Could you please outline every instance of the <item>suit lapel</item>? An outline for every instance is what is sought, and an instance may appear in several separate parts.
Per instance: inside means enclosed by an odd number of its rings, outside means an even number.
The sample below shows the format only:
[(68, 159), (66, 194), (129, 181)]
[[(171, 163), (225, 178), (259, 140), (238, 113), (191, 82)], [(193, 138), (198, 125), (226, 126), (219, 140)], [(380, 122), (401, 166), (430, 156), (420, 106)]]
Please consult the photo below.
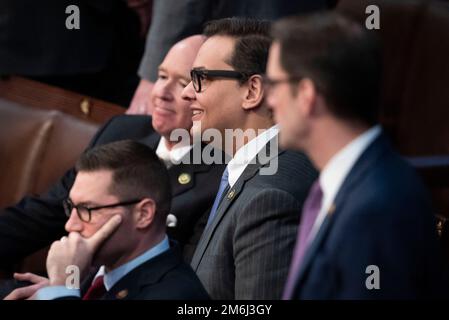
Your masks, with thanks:
[(238, 197), (243, 188), (246, 181), (255, 175), (259, 169), (260, 165), (252, 165), (252, 168), (247, 167), (244, 172), (244, 173), (238, 180), (233, 187), (229, 189), (227, 193), (224, 196), (217, 210), (216, 215), (211, 224), (204, 231), (196, 250), (191, 263), (192, 268), (196, 271), (199, 265), (209, 243), (216, 229), (222, 220), (231, 205)]
[(300, 270), (297, 276), (297, 282), (296, 287), (298, 287), (301, 282), (304, 278), (305, 272), (307, 271), (317, 252), (326, 237), (334, 219), (334, 212), (331, 214), (328, 212), (326, 217), (323, 222), (318, 232), (306, 252), (304, 256), (303, 261), (301, 265)]
[[(168, 170), (170, 178), (172, 189), (172, 197), (176, 196), (194, 187), (195, 183), (195, 173), (204, 172), (209, 171), (211, 166), (203, 163), (199, 164), (190, 164), (192, 163), (194, 148), (192, 148), (189, 153), (188, 153), (180, 160), (180, 164), (172, 165)], [(158, 133), (153, 133), (139, 140), (139, 142), (144, 144), (156, 151), (157, 148), (160, 141), (161, 137)], [(204, 146), (202, 144), (201, 153)]]
[[(246, 183), (251, 179), (259, 172), (260, 168), (269, 165), (269, 162), (280, 154), (276, 152), (272, 155), (270, 152), (270, 142), (266, 146), (266, 150), (262, 149), (262, 151), (255, 157), (255, 161), (251, 161), (232, 188), (230, 188), (223, 198), (220, 203), (215, 217), (210, 226), (206, 227), (199, 242), (191, 263), (192, 268), (196, 271), (212, 238), (215, 231), (223, 219), (232, 203), (236, 200), (242, 191)], [(262, 154), (262, 152), (268, 152), (269, 156)]]
[(148, 146), (153, 150), (156, 151), (158, 145), (161, 138), (161, 137), (158, 133), (154, 132), (147, 136), (137, 141)]
[(385, 136), (382, 133), (362, 154), (356, 162), (343, 183), (335, 198), (333, 203), (326, 216), (318, 232), (306, 252), (303, 259), (300, 270), (297, 276), (297, 288), (305, 278), (306, 273), (310, 266), (313, 260), (327, 236), (331, 227), (341, 211), (346, 201), (347, 197), (361, 179), (365, 176), (367, 171), (373, 166), (375, 165), (381, 155), (386, 151), (389, 146), (388, 142)]
[(182, 262), (181, 253), (180, 248), (176, 245), (173, 247), (139, 266), (130, 272), (117, 282), (107, 293), (102, 299), (106, 300), (115, 299), (126, 300), (133, 299), (137, 296), (138, 297), (142, 287), (158, 283), (164, 275)]
[(211, 169), (211, 165), (203, 164), (205, 163), (195, 164), (189, 164), (192, 163), (194, 148), (192, 148), (189, 153), (188, 153), (181, 159), (180, 164), (172, 165), (168, 170), (172, 187), (172, 197), (176, 196), (194, 187), (195, 185), (195, 177), (196, 173), (205, 172), (209, 171)]
[(90, 287), (91, 286), (96, 274), (98, 273), (99, 269), (99, 267), (91, 267), (88, 272), (86, 278), (84, 279), (83, 280), (80, 285), (80, 289), (81, 297), (83, 297)]

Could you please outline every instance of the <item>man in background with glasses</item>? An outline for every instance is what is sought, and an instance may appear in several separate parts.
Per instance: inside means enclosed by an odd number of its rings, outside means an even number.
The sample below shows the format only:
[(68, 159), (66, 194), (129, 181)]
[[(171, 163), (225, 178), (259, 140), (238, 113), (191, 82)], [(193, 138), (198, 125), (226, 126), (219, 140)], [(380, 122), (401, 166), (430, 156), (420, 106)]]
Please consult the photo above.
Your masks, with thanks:
[[(142, 144), (129, 140), (123, 140), (94, 148), (84, 153), (77, 162), (76, 168), (78, 173), (68, 198), (64, 202), (65, 213), (69, 218), (65, 226), (68, 235), (53, 243), (47, 258), (47, 272), (50, 279), (34, 276), (34, 286), (18, 289), (7, 297), (8, 299), (23, 298), (25, 292), (37, 299), (80, 298), (84, 300), (111, 299), (207, 299), (207, 294), (192, 269), (183, 261), (179, 247), (170, 245), (166, 232), (166, 220), (170, 207), (171, 193), (168, 172), (153, 150)], [(85, 281), (79, 291), (76, 284), (70, 283), (71, 287), (67, 287), (67, 270), (68, 266), (75, 266)], [(89, 270), (92, 266), (101, 268), (89, 278)]]
[(305, 151), (320, 173), (309, 194), (302, 213), (297, 242), (282, 299), (322, 300), (333, 299), (419, 299), (440, 298), (448, 290), (443, 274), (444, 267), (429, 196), (417, 174), (394, 150), (379, 122), (379, 107), (382, 72), (381, 48), (372, 31), (336, 13), (321, 13), (287, 18), (276, 22), (273, 29), (275, 39), (270, 51), (267, 73), (272, 84), (276, 84), (267, 96), (267, 101), (274, 111), (275, 119), (281, 125), (280, 142), (283, 147)]
[[(226, 168), (205, 229), (193, 257), (191, 264), (211, 297), (215, 299), (280, 299), (296, 237), (297, 226), (303, 202), (316, 173), (304, 154), (279, 151), (276, 147), (278, 129), (274, 124), (271, 113), (264, 102), (265, 96), (262, 78), (264, 74), (271, 39), (268, 35), (269, 23), (264, 21), (239, 18), (216, 20), (207, 25), (204, 33), (208, 38), (199, 50), (191, 74), (192, 82), (183, 90), (183, 97), (190, 102), (193, 113), (193, 134), (204, 133), (208, 130), (218, 131), (226, 139), (226, 131), (257, 133), (252, 138), (250, 133), (242, 139), (227, 141), (218, 147), (228, 151), (232, 158)], [(272, 166), (277, 161), (276, 170), (268, 174), (264, 170)], [(232, 141), (232, 149), (224, 146)]]

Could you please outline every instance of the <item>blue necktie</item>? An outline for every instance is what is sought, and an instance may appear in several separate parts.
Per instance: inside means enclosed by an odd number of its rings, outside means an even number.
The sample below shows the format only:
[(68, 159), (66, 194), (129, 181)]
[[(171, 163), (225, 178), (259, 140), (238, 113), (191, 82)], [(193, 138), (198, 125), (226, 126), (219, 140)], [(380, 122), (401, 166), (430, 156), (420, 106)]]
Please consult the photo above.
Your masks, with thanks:
[(223, 173), (219, 188), (208, 219), (207, 226), (209, 226), (213, 220), (216, 214), (217, 210), (222, 198), (225, 191), (229, 186), (228, 177), (228, 172), (227, 168), (226, 168)]

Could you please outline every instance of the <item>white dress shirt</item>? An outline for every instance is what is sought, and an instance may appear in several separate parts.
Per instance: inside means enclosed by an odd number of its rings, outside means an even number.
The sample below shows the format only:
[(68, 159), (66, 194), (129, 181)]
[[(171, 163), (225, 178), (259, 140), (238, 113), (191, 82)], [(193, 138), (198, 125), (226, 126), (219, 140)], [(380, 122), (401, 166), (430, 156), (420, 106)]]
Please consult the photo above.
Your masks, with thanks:
[(315, 237), (335, 199), (335, 198), (343, 183), (355, 163), (366, 149), (381, 133), (381, 127), (377, 125), (366, 131), (348, 144), (330, 159), (321, 172), (319, 178), (320, 185), (323, 193), (322, 204), (307, 241), (311, 242)]
[(276, 125), (264, 131), (250, 141), (239, 149), (234, 156), (229, 162), (227, 166), (228, 171), (229, 175), (228, 181), (231, 189), (244, 171), (249, 163), (253, 160), (266, 144), (273, 138), (278, 135), (279, 129), (277, 125)]
[(189, 153), (192, 148), (192, 145), (181, 142), (174, 145), (170, 151), (167, 147), (165, 138), (161, 136), (156, 152), (157, 156), (162, 160), (163, 160), (167, 168), (170, 168), (174, 164), (179, 164), (184, 156)]

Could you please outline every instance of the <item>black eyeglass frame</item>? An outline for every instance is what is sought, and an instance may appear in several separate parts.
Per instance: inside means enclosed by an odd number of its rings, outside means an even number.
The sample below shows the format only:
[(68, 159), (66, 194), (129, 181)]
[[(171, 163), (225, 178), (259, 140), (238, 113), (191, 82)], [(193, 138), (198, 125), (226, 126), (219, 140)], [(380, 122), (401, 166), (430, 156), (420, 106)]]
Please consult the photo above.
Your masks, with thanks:
[[(64, 211), (67, 217), (70, 217), (72, 210), (75, 208), (78, 216), (80, 220), (87, 223), (91, 221), (92, 211), (108, 208), (118, 207), (121, 206), (127, 206), (136, 204), (142, 200), (143, 199), (136, 199), (125, 201), (120, 202), (112, 204), (93, 207), (89, 207), (82, 205), (74, 205), (70, 198), (68, 198), (63, 200), (63, 203)], [(86, 210), (88, 213), (88, 220), (83, 219), (80, 210)]]
[(206, 79), (219, 78), (224, 78), (240, 80), (244, 79), (248, 77), (247, 75), (241, 72), (233, 70), (212, 70), (200, 68), (193, 68), (190, 73), (193, 86), (196, 92), (198, 93), (202, 91), (202, 86), (201, 81)]

